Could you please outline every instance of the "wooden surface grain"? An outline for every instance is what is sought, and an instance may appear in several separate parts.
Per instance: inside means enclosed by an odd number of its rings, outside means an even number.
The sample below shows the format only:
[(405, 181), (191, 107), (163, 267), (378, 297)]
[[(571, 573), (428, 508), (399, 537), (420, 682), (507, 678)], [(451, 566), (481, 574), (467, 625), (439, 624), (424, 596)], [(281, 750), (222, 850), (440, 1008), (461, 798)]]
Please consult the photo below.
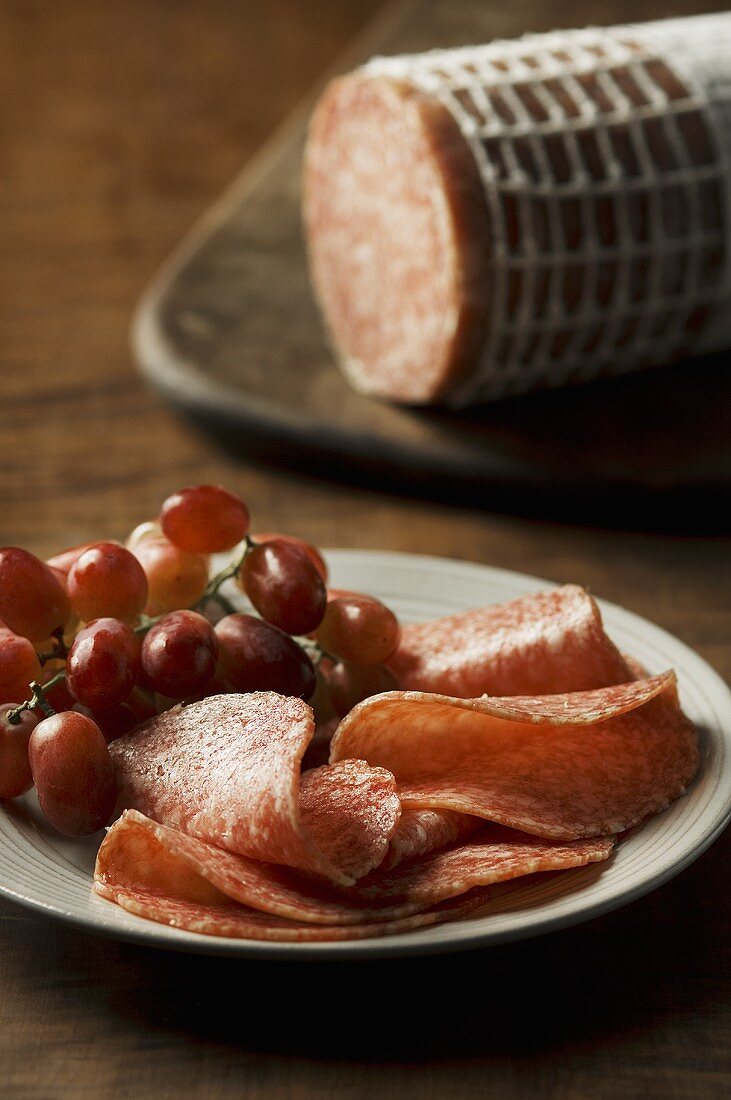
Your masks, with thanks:
[[(0, 173), (4, 184), (0, 218), (0, 540), (45, 553), (93, 536), (119, 536), (154, 511), (168, 490), (194, 480), (221, 480), (247, 497), (259, 527), (291, 530), (322, 544), (425, 551), (580, 582), (673, 631), (729, 677), (729, 541), (641, 532), (613, 529), (497, 517), (479, 507), (437, 505), (238, 463), (180, 422), (144, 389), (131, 366), (126, 335), (133, 304), (158, 263), (376, 8), (366, 0), (253, 3), (135, 0), (103, 5), (91, 0), (26, 0), (0, 6)], [(114, 1097), (306, 1097), (317, 1096), (561, 1098), (716, 1098), (731, 1092), (730, 910), (728, 880), (731, 835), (725, 835), (689, 870), (657, 892), (608, 917), (538, 940), (450, 958), (333, 967), (257, 964), (171, 955), (85, 935), (3, 901), (0, 905), (0, 1088), (12, 1100)], [(603, 1), (582, 6), (581, 22), (638, 18), (638, 5)], [(487, 5), (497, 34), (520, 29), (521, 5)]]

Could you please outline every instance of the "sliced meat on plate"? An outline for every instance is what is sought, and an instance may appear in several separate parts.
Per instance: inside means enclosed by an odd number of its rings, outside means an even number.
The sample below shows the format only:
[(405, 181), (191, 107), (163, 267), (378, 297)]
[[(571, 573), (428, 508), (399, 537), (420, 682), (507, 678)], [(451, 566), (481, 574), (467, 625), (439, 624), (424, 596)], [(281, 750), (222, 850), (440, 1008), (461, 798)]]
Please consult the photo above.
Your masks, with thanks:
[(356, 756), (395, 774), (404, 808), (453, 810), (491, 820), (539, 836), (568, 840), (620, 832), (662, 809), (684, 792), (697, 770), (699, 758), (696, 732), (678, 706), (673, 673), (593, 691), (532, 698), (510, 697), (467, 700), (417, 692), (390, 692), (362, 702), (344, 719), (332, 743), (332, 761)]
[(119, 787), (119, 809), (134, 808), (150, 818), (231, 851), (324, 876), (345, 885), (377, 866), (385, 855), (402, 811), (392, 775), (352, 761), (336, 770), (326, 767), (309, 772), (300, 787), (300, 763), (314, 731), (311, 709), (300, 700), (268, 693), (218, 695), (167, 711), (110, 745)]
[(402, 689), (434, 692), (471, 699), (485, 693), (497, 696), (518, 694), (531, 695), (587, 690), (624, 682), (634, 677), (624, 659), (604, 631), (600, 610), (588, 591), (576, 585), (566, 585), (556, 589), (523, 596), (507, 602), (463, 612), (432, 621), (403, 626), (399, 647), (389, 662)]
[(607, 859), (614, 843), (608, 838), (564, 844), (537, 840), (509, 830), (489, 827), (470, 843), (414, 862), (383, 875), (377, 872), (361, 885), (337, 895), (295, 873), (229, 853), (154, 822), (135, 811), (127, 811), (109, 831), (99, 851), (95, 875), (95, 892), (139, 915), (180, 928), (215, 935), (270, 940), (343, 940), (385, 935), (461, 917), (486, 902), (488, 885), (541, 871), (561, 870)]

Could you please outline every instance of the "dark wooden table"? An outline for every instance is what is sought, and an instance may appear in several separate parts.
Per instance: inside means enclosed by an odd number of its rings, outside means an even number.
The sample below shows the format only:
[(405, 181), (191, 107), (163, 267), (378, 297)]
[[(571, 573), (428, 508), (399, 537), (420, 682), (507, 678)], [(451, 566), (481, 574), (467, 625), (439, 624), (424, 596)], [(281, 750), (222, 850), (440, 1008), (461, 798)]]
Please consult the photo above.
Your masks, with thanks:
[[(728, 676), (728, 540), (533, 522), (383, 495), (234, 462), (178, 420), (139, 384), (127, 351), (127, 327), (133, 304), (151, 273), (189, 225), (372, 14), (369, 0), (177, 1), (29, 0), (0, 6), (1, 180), (0, 539), (44, 553), (93, 536), (119, 536), (154, 511), (168, 490), (191, 481), (222, 480), (248, 498), (258, 527), (293, 530), (318, 543), (432, 552), (579, 582), (672, 630)], [(252, 964), (164, 954), (82, 934), (0, 902), (0, 1092), (13, 1100), (58, 1097), (305, 1097), (343, 1093), (354, 1097), (717, 1098), (731, 1093), (730, 918), (728, 880), (731, 834), (727, 834), (687, 872), (654, 894), (597, 921), (535, 941), (443, 959), (340, 966)], [(597, 2), (583, 7), (583, 22), (638, 18), (637, 4)], [(646, 4), (647, 16), (667, 8)]]

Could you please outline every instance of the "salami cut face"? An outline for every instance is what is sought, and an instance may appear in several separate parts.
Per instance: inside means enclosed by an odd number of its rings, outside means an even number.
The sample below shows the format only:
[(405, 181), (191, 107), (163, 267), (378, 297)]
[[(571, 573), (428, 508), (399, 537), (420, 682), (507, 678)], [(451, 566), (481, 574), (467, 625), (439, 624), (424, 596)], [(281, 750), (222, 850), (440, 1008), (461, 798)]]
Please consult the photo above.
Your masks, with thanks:
[(108, 832), (98, 854), (95, 881), (105, 892), (132, 886), (187, 899), (191, 902), (226, 899), (279, 918), (318, 924), (343, 925), (363, 923), (409, 915), (427, 907), (429, 902), (412, 902), (407, 897), (394, 902), (366, 897), (350, 900), (346, 893), (338, 893), (328, 884), (286, 868), (232, 853), (160, 824), (133, 810), (124, 813)]
[(484, 824), (479, 818), (449, 810), (417, 809), (407, 809), (402, 811), (398, 826), (392, 838), (385, 858), (379, 866), (379, 871), (395, 867), (399, 865), (448, 846), (472, 833)]
[(206, 903), (193, 902), (149, 889), (98, 885), (97, 892), (135, 915), (180, 929), (201, 934), (229, 938), (293, 943), (350, 941), (394, 935), (468, 916), (485, 903), (481, 890), (474, 896), (437, 906), (426, 912), (385, 922), (347, 926), (327, 926), (298, 923), (236, 905), (223, 899)]
[(605, 837), (589, 840), (553, 841), (524, 834), (511, 829), (489, 826), (465, 842), (384, 874), (380, 871), (352, 889), (350, 894), (384, 904), (388, 900), (407, 899), (411, 902), (431, 905), (480, 887), (485, 887), (533, 873), (561, 870), (606, 860), (611, 854), (615, 843), (613, 838)]
[(517, 698), (464, 700), (415, 692), (392, 692), (362, 702), (341, 724), (331, 746), (331, 760), (359, 756), (394, 773), (404, 807), (448, 809), (471, 814), (540, 836), (564, 839), (619, 833), (666, 806), (686, 789), (699, 764), (696, 732), (678, 708), (672, 673), (594, 691), (526, 699)]
[(428, 400), (456, 384), (480, 349), (484, 323), (479, 307), (487, 292), (487, 255), (488, 227), (478, 170), (451, 114), (438, 100), (396, 80), (374, 81), (355, 74), (332, 83), (313, 118), (305, 166), (305, 212), (314, 282), (343, 366), (356, 388), (405, 401)]

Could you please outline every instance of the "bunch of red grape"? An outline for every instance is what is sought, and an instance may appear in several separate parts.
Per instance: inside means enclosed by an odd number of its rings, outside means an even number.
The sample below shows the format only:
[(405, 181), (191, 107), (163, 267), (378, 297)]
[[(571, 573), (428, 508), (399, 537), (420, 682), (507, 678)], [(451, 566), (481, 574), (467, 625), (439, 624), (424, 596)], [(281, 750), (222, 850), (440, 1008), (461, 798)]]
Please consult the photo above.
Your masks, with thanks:
[[(0, 798), (15, 798), (35, 785), (41, 809), (56, 828), (72, 836), (93, 832), (109, 822), (116, 804), (116, 787), (108, 743), (175, 703), (225, 692), (273, 691), (310, 700), (320, 724), (345, 714), (362, 699), (398, 686), (386, 663), (398, 644), (400, 629), (394, 612), (372, 596), (327, 588), (327, 565), (317, 549), (297, 537), (270, 533), (249, 535), (249, 511), (242, 500), (218, 485), (186, 487), (167, 498), (157, 520), (136, 527), (125, 546), (115, 542), (87, 543), (62, 552), (45, 562), (19, 547), (0, 548)], [(230, 581), (246, 594), (255, 613), (239, 613), (221, 588)], [(240, 548), (229, 566), (210, 578), (210, 555)]]

